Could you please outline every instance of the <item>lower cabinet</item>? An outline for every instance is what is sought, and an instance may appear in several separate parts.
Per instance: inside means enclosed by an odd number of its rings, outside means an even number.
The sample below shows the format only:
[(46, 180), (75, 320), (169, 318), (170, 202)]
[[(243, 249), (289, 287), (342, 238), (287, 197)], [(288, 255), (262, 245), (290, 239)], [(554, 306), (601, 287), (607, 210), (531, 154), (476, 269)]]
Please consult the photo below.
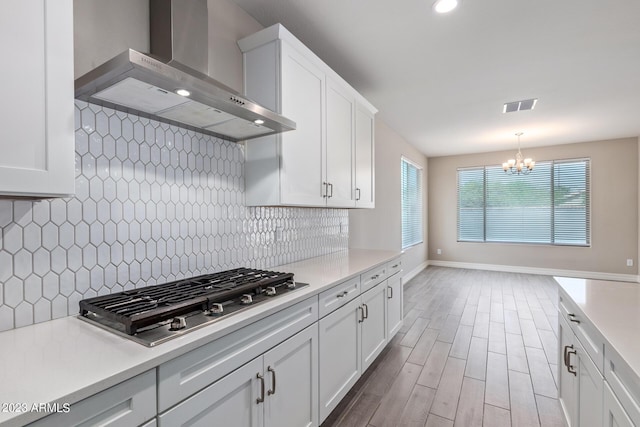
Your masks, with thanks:
[(388, 279), (387, 284), (387, 340), (391, 340), (403, 325), (403, 286), (400, 274), (395, 274)]
[(318, 383), (318, 325), (314, 324), (278, 345), (263, 355), (256, 358), (158, 417), (159, 427), (180, 426), (201, 426), (224, 425), (243, 427), (289, 427), (314, 426), (318, 425), (317, 397)]
[(563, 317), (559, 317), (559, 328), (561, 359), (558, 364), (560, 371), (559, 398), (568, 426), (597, 427), (602, 425), (603, 409), (602, 397), (604, 378), (582, 345), (566, 322)]
[(361, 295), (361, 300), (362, 304), (360, 324), (361, 340), (361, 371), (364, 372), (372, 363), (382, 351), (387, 343), (386, 323), (386, 306), (387, 282), (385, 281)]
[(357, 381), (360, 376), (382, 351), (387, 343), (386, 332), (387, 323), (386, 318), (387, 281), (383, 281), (357, 298), (323, 318), (319, 322), (319, 342), (320, 346), (319, 369), (319, 375), (320, 423), (326, 418)]

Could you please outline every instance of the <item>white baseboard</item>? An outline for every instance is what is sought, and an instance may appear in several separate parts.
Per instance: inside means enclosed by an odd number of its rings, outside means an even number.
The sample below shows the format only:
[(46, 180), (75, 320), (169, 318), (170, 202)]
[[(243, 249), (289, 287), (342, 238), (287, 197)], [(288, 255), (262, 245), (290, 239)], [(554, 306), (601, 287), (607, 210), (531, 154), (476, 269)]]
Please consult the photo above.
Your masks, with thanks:
[(403, 274), (402, 279), (403, 285), (407, 283), (429, 265), (429, 261), (425, 261), (410, 271), (405, 274)]
[(601, 280), (605, 280), (631, 282), (640, 282), (640, 276), (631, 274), (610, 273), (559, 269), (502, 265), (475, 263), (458, 262), (452, 261), (428, 260), (427, 265), (446, 267), (470, 269), (507, 272), (556, 276), (568, 277), (587, 278)]

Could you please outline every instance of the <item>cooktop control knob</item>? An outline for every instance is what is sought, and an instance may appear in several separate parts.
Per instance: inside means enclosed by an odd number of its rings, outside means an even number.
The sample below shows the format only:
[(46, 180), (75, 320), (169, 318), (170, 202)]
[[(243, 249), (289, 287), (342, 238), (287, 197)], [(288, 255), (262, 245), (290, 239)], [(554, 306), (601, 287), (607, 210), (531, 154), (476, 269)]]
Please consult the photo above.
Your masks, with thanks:
[(274, 287), (267, 287), (265, 291), (265, 294), (269, 296), (275, 296), (276, 294), (276, 288)]
[(186, 328), (186, 318), (182, 316), (178, 316), (173, 318), (170, 325), (170, 329), (173, 330), (180, 330)]
[(214, 303), (211, 307), (210, 312), (213, 315), (222, 315), (224, 310), (222, 304), (218, 303)]
[(248, 305), (252, 303), (253, 301), (252, 296), (249, 294), (243, 294), (241, 298), (241, 304), (246, 305)]

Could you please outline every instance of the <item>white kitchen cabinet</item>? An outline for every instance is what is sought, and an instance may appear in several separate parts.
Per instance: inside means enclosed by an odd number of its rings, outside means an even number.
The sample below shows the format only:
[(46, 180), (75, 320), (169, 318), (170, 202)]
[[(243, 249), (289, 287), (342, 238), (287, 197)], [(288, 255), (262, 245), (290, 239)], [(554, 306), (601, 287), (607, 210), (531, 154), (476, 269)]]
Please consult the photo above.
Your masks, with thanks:
[[(324, 124), (325, 81), (323, 73), (310, 61), (294, 49), (283, 42), (281, 49), (282, 72), (281, 93), (281, 113), (298, 123), (296, 131), (270, 137), (280, 140), (280, 203), (292, 205), (324, 205), (325, 177), (324, 163), (325, 151)], [(247, 141), (247, 154), (250, 155), (255, 145)], [(251, 161), (246, 167), (252, 167)], [(255, 141), (259, 144), (264, 141)]]
[[(277, 135), (245, 141), (245, 201), (248, 206), (274, 206), (357, 207), (356, 198), (365, 194), (359, 207), (374, 207), (364, 201), (372, 198), (373, 162), (373, 118), (377, 110), (281, 25), (276, 24), (238, 42), (244, 58), (244, 80), (245, 94), (256, 101), (296, 121), (296, 130)], [(356, 141), (360, 141), (361, 160), (356, 157)], [(362, 188), (356, 192), (356, 179), (362, 183)], [(364, 164), (359, 175), (355, 173), (357, 166)]]
[(354, 189), (352, 169), (353, 157), (354, 122), (355, 98), (352, 89), (344, 86), (327, 76), (326, 83), (326, 130), (327, 134), (326, 143), (326, 183), (327, 189), (325, 190), (327, 206), (348, 208), (355, 207), (355, 199), (352, 194)]
[(318, 336), (318, 325), (314, 324), (285, 341), (263, 355), (254, 359), (208, 387), (159, 416), (159, 427), (230, 425), (241, 427), (297, 427), (318, 425), (317, 395), (318, 379), (317, 350)]
[(72, 405), (68, 412), (59, 412), (48, 416), (28, 425), (32, 427), (57, 427), (90, 426), (117, 427), (138, 426), (156, 416), (156, 380), (155, 369), (146, 372)]
[[(599, 368), (602, 364), (601, 360), (593, 361), (591, 355), (602, 357), (604, 345), (596, 336), (585, 335), (585, 331), (593, 328), (577, 310), (576, 306), (561, 293), (560, 296), (559, 313), (559, 400), (568, 426), (593, 427), (601, 426), (603, 422), (603, 394), (604, 378)], [(591, 351), (586, 350), (583, 341), (587, 343)], [(575, 330), (581, 331), (580, 340), (576, 334)]]
[[(598, 427), (602, 425), (603, 415), (603, 386), (604, 382), (602, 374), (601, 374), (578, 339), (575, 343), (578, 377), (578, 414), (577, 421), (579, 426), (584, 427)], [(576, 363), (569, 358), (569, 363)]]
[(265, 427), (309, 427), (318, 425), (318, 327), (317, 323), (279, 345), (264, 355), (263, 371), (268, 388), (265, 399)]
[(362, 374), (371, 364), (384, 348), (387, 342), (386, 337), (386, 280), (325, 317), (319, 320), (319, 339), (320, 345), (319, 372), (320, 422), (324, 421)]
[(403, 325), (403, 291), (402, 278), (400, 274), (396, 274), (387, 279), (387, 340), (391, 340)]
[(578, 389), (577, 372), (575, 366), (567, 363), (567, 356), (569, 351), (575, 351), (575, 336), (562, 316), (559, 316), (559, 328), (558, 332), (559, 346), (558, 368), (559, 370), (558, 397), (567, 427), (577, 427), (578, 393)]
[(375, 158), (374, 119), (375, 111), (370, 105), (366, 105), (361, 102), (356, 103), (355, 118), (355, 149), (354, 170), (355, 192), (354, 196), (356, 208), (375, 208)]
[(636, 426), (630, 418), (622, 405), (616, 397), (607, 383), (605, 381), (604, 388), (604, 404), (603, 406), (604, 418), (603, 427), (634, 427)]
[(319, 400), (320, 422), (324, 421), (357, 381), (361, 374), (360, 342), (361, 338), (359, 321), (361, 317), (361, 302), (359, 297), (319, 320)]
[(0, 102), (0, 116), (2, 120), (0, 136), (0, 196), (17, 197), (40, 197), (63, 196), (73, 194), (75, 173), (74, 154), (73, 19), (73, 0), (46, 1), (42, 0), (7, 0), (2, 3), (3, 11), (0, 15), (0, 48), (6, 60), (0, 68), (0, 78), (5, 84)]
[(361, 345), (362, 371), (364, 372), (372, 363), (382, 351), (387, 343), (386, 316), (387, 311), (386, 307), (387, 301), (387, 282), (385, 281), (365, 293), (361, 296), (363, 311), (363, 318), (361, 322)]
[(261, 381), (264, 380), (262, 358), (257, 358), (231, 373), (158, 417), (159, 427), (170, 427), (187, 425), (194, 426), (210, 426), (223, 420), (238, 427), (261, 427), (263, 423), (263, 408), (258, 401), (261, 396)]

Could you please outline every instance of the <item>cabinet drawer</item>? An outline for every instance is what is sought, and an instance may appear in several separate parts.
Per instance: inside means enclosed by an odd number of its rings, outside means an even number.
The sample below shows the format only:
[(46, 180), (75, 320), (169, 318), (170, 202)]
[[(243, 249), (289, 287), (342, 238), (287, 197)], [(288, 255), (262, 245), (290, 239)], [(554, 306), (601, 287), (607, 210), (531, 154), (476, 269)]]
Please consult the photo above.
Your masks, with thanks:
[(387, 263), (387, 277), (390, 277), (395, 274), (401, 271), (402, 271), (402, 259), (403, 258), (399, 257)]
[(162, 412), (219, 379), (228, 373), (238, 368), (318, 320), (318, 311), (317, 296), (308, 299), (214, 341), (177, 358), (158, 366), (158, 410)]
[(609, 347), (607, 347), (605, 361), (605, 378), (616, 396), (635, 425), (640, 425), (640, 381), (624, 361)]
[(382, 265), (369, 270), (360, 276), (361, 280), (361, 292), (363, 293), (372, 288), (379, 283), (386, 279), (386, 274), (387, 270), (386, 265)]
[(342, 306), (360, 294), (360, 276), (359, 276), (335, 286), (321, 293), (319, 297), (319, 317), (321, 318)]
[(559, 315), (564, 318), (595, 364), (600, 372), (604, 373), (604, 338), (590, 322), (570, 297), (567, 296), (561, 288), (559, 294)]
[(31, 427), (58, 427), (83, 426), (100, 426), (117, 427), (136, 426), (156, 416), (156, 378), (155, 369), (146, 372), (72, 405), (68, 413), (57, 413), (46, 417), (29, 425)]

